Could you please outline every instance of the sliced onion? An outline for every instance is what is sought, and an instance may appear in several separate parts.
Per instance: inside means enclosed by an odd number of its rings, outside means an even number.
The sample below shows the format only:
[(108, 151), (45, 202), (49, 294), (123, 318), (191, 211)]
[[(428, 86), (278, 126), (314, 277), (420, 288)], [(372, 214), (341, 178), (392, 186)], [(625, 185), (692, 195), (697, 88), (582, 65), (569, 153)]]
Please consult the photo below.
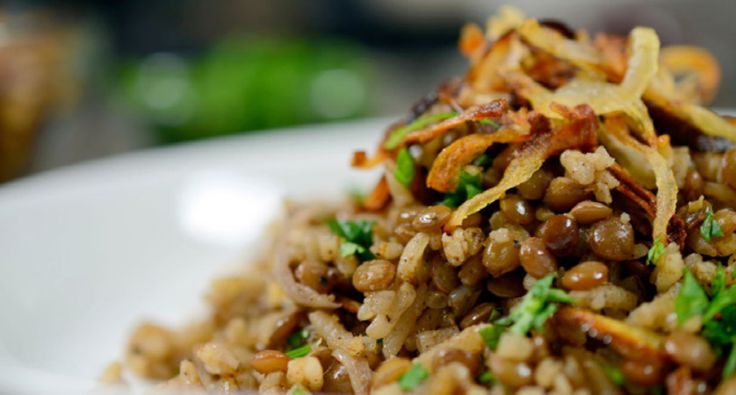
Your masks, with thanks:
[[(686, 97), (692, 104), (701, 104), (710, 102), (716, 94), (721, 77), (720, 67), (717, 61), (711, 53), (702, 48), (690, 46), (670, 46), (662, 49), (660, 56), (660, 64), (669, 72), (676, 75), (685, 75), (695, 78), (694, 86), (688, 86), (683, 88), (683, 82), (679, 83), (676, 89), (680, 95)], [(694, 80), (685, 78), (688, 82)]]
[(488, 20), (486, 28), (486, 33), (489, 39), (495, 41), (515, 29), (523, 23), (526, 17), (522, 11), (517, 8), (512, 6), (505, 5), (500, 7), (499, 8), (497, 14), (490, 17)]
[[(516, 187), (529, 179), (544, 163), (548, 157), (558, 154), (567, 148), (589, 148), (596, 144), (596, 132), (598, 123), (594, 113), (588, 106), (581, 105), (565, 116), (575, 117), (551, 132), (538, 136), (526, 143), (518, 150), (506, 169), (500, 182), (495, 186), (475, 196), (464, 203), (454, 211), (446, 225), (444, 230), (449, 231), (461, 225), (465, 218), (483, 209), (503, 196), (507, 190)], [(559, 114), (559, 107), (555, 113)]]
[(419, 131), (412, 132), (404, 138), (403, 144), (422, 143), (426, 142), (442, 135), (453, 128), (460, 126), (470, 121), (478, 121), (486, 119), (498, 119), (508, 110), (508, 103), (504, 100), (495, 100), (491, 102), (469, 108), (458, 115)]
[[(616, 127), (616, 123), (612, 120), (606, 122), (607, 127), (606, 130), (610, 137), (614, 138), (626, 146), (639, 152), (647, 161), (654, 175), (657, 189), (656, 200), (656, 215), (653, 221), (653, 239), (665, 241), (667, 238), (667, 228), (670, 221), (676, 210), (676, 202), (678, 189), (675, 177), (667, 160), (655, 149), (639, 142), (626, 132), (624, 128)], [(668, 146), (668, 142), (661, 139), (660, 144)]]
[(345, 367), (348, 373), (353, 390), (356, 395), (368, 395), (373, 373), (369, 366), (368, 361), (364, 358), (356, 358), (342, 350), (338, 349), (333, 351), (332, 356), (341, 364)]
[(391, 197), (387, 181), (384, 175), (379, 181), (371, 192), (371, 193), (367, 195), (363, 203), (364, 208), (370, 211), (379, 211), (385, 207), (390, 201)]
[(474, 95), (498, 95), (502, 92), (508, 90), (504, 79), (499, 75), (498, 71), (505, 67), (511, 67), (519, 64), (524, 55), (528, 53), (528, 49), (521, 43), (517, 34), (512, 33), (497, 40), (482, 58), (478, 62), (474, 62), (467, 73), (465, 79), (472, 90)]
[(423, 284), (416, 289), (416, 296), (412, 304), (401, 316), (397, 321), (390, 333), (384, 338), (383, 345), (383, 353), (385, 358), (397, 355), (403, 346), (405, 341), (415, 327), (417, 321), (425, 307), (425, 300), (427, 292), (427, 286)]
[[(649, 189), (654, 189), (656, 185), (654, 174), (651, 167), (642, 153), (638, 150), (622, 142), (618, 136), (617, 131), (613, 128), (625, 128), (625, 121), (618, 117), (606, 117), (605, 122), (605, 131), (599, 134), (599, 140), (622, 167), (640, 184)], [(620, 121), (620, 125), (613, 125), (614, 119), (618, 124)]]
[(528, 141), (531, 136), (528, 131), (524, 133), (516, 129), (508, 128), (503, 128), (492, 134), (474, 134), (462, 137), (443, 149), (434, 161), (431, 169), (427, 178), (427, 186), (441, 192), (449, 192), (455, 190), (457, 181), (456, 179), (460, 169), (471, 162), (479, 155), (486, 151), (493, 143), (507, 143)]
[(370, 158), (367, 155), (365, 151), (355, 151), (351, 160), (351, 166), (356, 168), (365, 169), (370, 169), (384, 162), (389, 157), (388, 152), (384, 150), (382, 146), (381, 146), (374, 156)]
[(307, 314), (313, 330), (326, 342), (330, 349), (339, 349), (353, 356), (358, 356), (364, 354), (365, 350), (365, 344), (362, 337), (354, 336), (350, 331), (346, 330), (339, 320), (337, 316), (323, 311), (314, 311)]
[(274, 272), (277, 280), (286, 294), (296, 303), (303, 306), (328, 309), (334, 309), (340, 307), (339, 303), (334, 302), (334, 296), (321, 294), (311, 288), (297, 282), (294, 278), (289, 264), (290, 262), (289, 255), (290, 251), (285, 238), (280, 247), (276, 259), (274, 266)]
[(656, 73), (657, 74), (660, 43), (656, 33), (652, 28), (636, 27), (631, 31), (629, 39), (629, 44), (631, 55), (628, 60), (626, 72), (619, 88), (624, 91), (624, 96), (640, 98), (643, 93)]
[(628, 60), (627, 71), (621, 84), (616, 85), (601, 81), (574, 79), (553, 93), (519, 70), (510, 69), (500, 71), (511, 86), (517, 89), (518, 93), (530, 101), (534, 109), (551, 118), (559, 118), (553, 107), (553, 102), (570, 107), (580, 104), (587, 104), (598, 114), (625, 113), (639, 135), (653, 147), (656, 143), (656, 134), (646, 107), (640, 97), (657, 71), (659, 42), (657, 35), (651, 28), (634, 28), (630, 36), (631, 55)]
[(664, 337), (652, 331), (643, 328), (630, 325), (624, 322), (577, 307), (562, 307), (554, 317), (566, 325), (588, 328), (587, 335), (604, 341), (621, 354), (630, 358), (663, 361), (668, 359), (664, 346)]
[(480, 56), (480, 53), (483, 49), (486, 43), (485, 37), (479, 26), (473, 23), (465, 24), (462, 29), (458, 46), (461, 53), (472, 60)]
[(736, 126), (717, 114), (705, 108), (693, 104), (671, 100), (656, 90), (656, 88), (652, 88), (646, 91), (644, 98), (680, 119), (692, 125), (706, 135), (724, 138), (736, 143)]
[(585, 70), (599, 73), (599, 65), (603, 62), (599, 53), (592, 45), (565, 38), (561, 33), (541, 25), (535, 19), (529, 19), (520, 25), (517, 30), (523, 39), (534, 46), (559, 58), (566, 60), (575, 65)]

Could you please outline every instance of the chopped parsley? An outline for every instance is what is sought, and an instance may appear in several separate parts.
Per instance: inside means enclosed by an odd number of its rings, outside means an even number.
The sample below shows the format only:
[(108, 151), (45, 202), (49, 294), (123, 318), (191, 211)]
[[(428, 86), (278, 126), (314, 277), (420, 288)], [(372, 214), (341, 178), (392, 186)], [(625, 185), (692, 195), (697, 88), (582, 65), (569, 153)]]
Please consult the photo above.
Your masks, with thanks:
[(301, 388), (299, 387), (294, 387), (291, 392), (291, 395), (307, 395), (308, 393)]
[(544, 324), (558, 309), (557, 303), (574, 303), (574, 299), (563, 290), (552, 287), (552, 283), (556, 277), (556, 274), (550, 274), (535, 283), (519, 304), (514, 307), (508, 316), (493, 321), (501, 313), (496, 310), (492, 312), (490, 320), (494, 323), (478, 331), (487, 347), (491, 350), (496, 350), (501, 336), (508, 329), (515, 333), (526, 335), (531, 329), (542, 330)]
[(364, 203), (366, 198), (366, 193), (362, 190), (358, 188), (351, 188), (348, 192), (349, 195), (353, 202), (361, 207)]
[(415, 172), (414, 161), (409, 151), (405, 146), (399, 152), (396, 161), (396, 168), (394, 172), (394, 175), (397, 180), (406, 187), (409, 188), (415, 176)]
[(311, 346), (308, 344), (306, 344), (302, 346), (286, 352), (286, 355), (291, 359), (293, 359), (303, 357), (307, 355), (311, 352)]
[(304, 345), (309, 337), (309, 331), (306, 329), (302, 329), (297, 331), (287, 338), (287, 342), (286, 342), (288, 350), (295, 349)]
[(499, 121), (495, 119), (487, 118), (486, 118), (478, 121), (478, 123), (485, 125), (490, 125), (495, 128), (499, 128), (501, 125)]
[(374, 255), (369, 249), (372, 244), (372, 233), (373, 221), (359, 220), (339, 220), (334, 219), (326, 221), (328, 226), (337, 236), (341, 237), (340, 252), (343, 257), (354, 255), (362, 261), (373, 259)]
[(736, 370), (736, 347), (732, 346), (731, 350), (724, 366), (722, 376), (724, 379), (730, 377)]
[(665, 248), (664, 244), (662, 243), (660, 239), (657, 239), (647, 253), (647, 257), (646, 264), (649, 265), (657, 262), (664, 252)]
[(623, 374), (620, 369), (612, 365), (602, 363), (600, 366), (602, 370), (611, 382), (615, 384), (620, 386), (624, 384), (625, 378)]
[(678, 323), (682, 324), (690, 318), (696, 315), (702, 315), (705, 311), (709, 303), (708, 298), (704, 290), (697, 281), (689, 270), (685, 270), (683, 282), (675, 302), (675, 307)]
[(444, 199), (439, 203), (452, 208), (457, 207), (465, 201), (484, 191), (481, 184), (481, 178), (480, 174), (473, 174), (469, 173), (464, 170), (461, 170), (458, 179), (457, 187), (454, 192), (446, 194)]
[(491, 156), (487, 153), (483, 153), (474, 159), (471, 163), (476, 166), (483, 167), (485, 167), (491, 164), (492, 160)]
[(709, 341), (716, 352), (722, 353), (730, 346), (730, 352), (723, 370), (723, 378), (725, 379), (731, 376), (736, 370), (736, 286), (725, 287), (725, 270), (720, 265), (711, 284), (711, 293), (710, 298), (703, 288), (689, 271), (685, 271), (683, 283), (675, 301), (675, 309), (678, 323), (682, 324), (692, 317), (697, 316), (702, 317), (703, 328), (701, 333), (703, 337)]
[(506, 329), (503, 325), (492, 324), (488, 326), (481, 329), (479, 333), (484, 342), (489, 349), (495, 351), (498, 345), (500, 337)]
[(459, 114), (456, 112), (449, 112), (447, 113), (440, 113), (425, 115), (408, 124), (393, 130), (389, 137), (388, 137), (384, 143), (384, 149), (392, 150), (399, 146), (408, 134), (414, 131), (420, 130), (430, 125), (453, 117)]
[(492, 373), (491, 371), (485, 371), (478, 376), (477, 379), (479, 383), (486, 385), (493, 384), (491, 383), (495, 382), (495, 378)]
[(553, 273), (548, 275), (534, 283), (532, 287), (519, 304), (514, 307), (508, 316), (496, 321), (496, 324), (503, 325), (510, 325), (510, 330), (515, 333), (525, 335), (532, 329), (542, 330), (545, 322), (550, 317), (556, 312), (558, 307), (556, 303), (574, 303), (574, 299), (564, 291), (551, 286), (557, 275)]
[(700, 233), (703, 239), (710, 242), (713, 237), (723, 237), (724, 234), (719, 224), (715, 219), (712, 209), (709, 206), (706, 210), (706, 216), (703, 222), (700, 227)]
[(409, 370), (400, 377), (398, 382), (400, 387), (402, 391), (413, 391), (417, 387), (425, 380), (429, 377), (429, 373), (422, 365), (418, 363), (414, 363)]

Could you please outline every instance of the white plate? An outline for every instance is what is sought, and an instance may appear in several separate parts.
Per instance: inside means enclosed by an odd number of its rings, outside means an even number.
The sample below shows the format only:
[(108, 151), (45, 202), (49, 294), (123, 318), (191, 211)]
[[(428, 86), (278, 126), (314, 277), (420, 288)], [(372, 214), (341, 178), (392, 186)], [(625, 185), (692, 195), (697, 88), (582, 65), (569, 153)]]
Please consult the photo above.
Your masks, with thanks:
[(94, 381), (106, 364), (120, 356), (128, 332), (141, 319), (152, 318), (167, 324), (180, 324), (190, 319), (201, 306), (200, 298), (210, 278), (247, 259), (248, 251), (256, 248), (261, 229), (280, 214), (282, 197), (315, 198), (337, 198), (354, 186), (368, 186), (376, 175), (349, 169), (349, 160), (353, 149), (372, 149), (388, 121), (374, 120), (247, 135), (130, 154), (42, 174), (0, 187), (0, 393), (84, 393), (95, 387)]

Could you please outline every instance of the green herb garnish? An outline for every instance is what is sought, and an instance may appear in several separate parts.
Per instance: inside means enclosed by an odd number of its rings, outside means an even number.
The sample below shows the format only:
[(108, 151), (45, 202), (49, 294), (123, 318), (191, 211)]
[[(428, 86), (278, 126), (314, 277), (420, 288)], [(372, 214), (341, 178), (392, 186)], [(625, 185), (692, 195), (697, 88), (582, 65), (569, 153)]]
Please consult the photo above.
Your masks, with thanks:
[(649, 394), (652, 395), (662, 395), (665, 393), (664, 388), (660, 385), (656, 385), (649, 388)]
[(439, 203), (452, 208), (457, 207), (465, 201), (484, 191), (481, 184), (481, 178), (480, 174), (473, 174), (469, 173), (464, 170), (461, 170), (458, 179), (457, 187), (454, 192), (446, 194), (444, 199)]
[(483, 328), (478, 332), (481, 336), (487, 347), (491, 350), (495, 351), (498, 345), (499, 340), (506, 328), (504, 326), (496, 324), (492, 324)]
[(477, 381), (482, 384), (487, 385), (491, 384), (495, 382), (495, 378), (492, 373), (491, 371), (486, 371), (482, 373), (477, 377)]
[(396, 168), (394, 172), (395, 178), (403, 185), (408, 188), (411, 184), (414, 178), (415, 174), (414, 160), (406, 147), (403, 147), (399, 152), (397, 156), (396, 163)]
[(647, 258), (646, 263), (648, 265), (657, 262), (664, 252), (665, 247), (661, 241), (657, 239), (649, 250), (647, 254)]
[(309, 331), (306, 329), (302, 329), (295, 332), (287, 338), (287, 349), (292, 350), (290, 349), (295, 349), (304, 345), (309, 337)]
[(736, 370), (736, 347), (732, 346), (731, 350), (724, 366), (722, 376), (724, 380), (729, 377), (733, 375)]
[(414, 131), (420, 130), (430, 125), (453, 117), (459, 114), (456, 112), (450, 112), (446, 113), (440, 113), (425, 115), (408, 124), (393, 130), (389, 137), (386, 140), (384, 144), (384, 148), (390, 150), (394, 149), (401, 144), (401, 143), (408, 134)]
[(604, 373), (612, 383), (620, 386), (624, 384), (625, 378), (623, 374), (620, 369), (614, 366), (606, 364), (599, 364)]
[(333, 219), (327, 221), (328, 227), (337, 235), (341, 238), (340, 252), (343, 257), (354, 255), (362, 261), (373, 259), (374, 255), (369, 249), (372, 244), (372, 233), (373, 221), (359, 220), (337, 220)]
[(294, 387), (290, 393), (292, 395), (307, 395), (308, 393), (301, 388), (299, 387)]
[(706, 210), (706, 217), (700, 227), (700, 233), (703, 239), (710, 242), (713, 237), (723, 237), (724, 234), (719, 224), (715, 219), (712, 209), (709, 206)]
[(495, 119), (487, 118), (486, 118), (478, 121), (477, 122), (484, 125), (490, 125), (494, 127), (495, 128), (499, 128), (501, 125), (499, 121)]
[(352, 201), (357, 205), (361, 206), (364, 204), (366, 197), (366, 193), (362, 190), (356, 187), (355, 188), (351, 188), (348, 192), (349, 195)]
[(483, 167), (485, 167), (491, 164), (492, 160), (491, 156), (487, 153), (483, 153), (474, 159), (471, 163), (476, 166)]
[(678, 323), (682, 324), (690, 318), (696, 315), (702, 315), (705, 311), (709, 302), (706, 293), (694, 277), (691, 272), (686, 270), (684, 276), (683, 282), (675, 302), (675, 307)]
[(399, 379), (398, 383), (401, 390), (406, 391), (411, 391), (413, 390), (429, 377), (429, 373), (422, 365), (418, 363), (414, 363), (409, 370), (402, 375)]
[(496, 321), (496, 324), (505, 325), (510, 325), (510, 330), (515, 333), (525, 335), (532, 329), (542, 330), (545, 321), (557, 311), (557, 303), (574, 303), (574, 299), (564, 291), (551, 286), (557, 275), (553, 273), (546, 276), (535, 283), (519, 304), (514, 307), (508, 316)]
[(286, 355), (291, 359), (293, 359), (303, 357), (307, 355), (311, 352), (311, 346), (308, 344), (306, 344), (302, 346), (286, 352)]
[(725, 281), (725, 270), (720, 265), (711, 284), (711, 293), (710, 297), (689, 270), (685, 271), (683, 282), (675, 301), (675, 308), (678, 324), (682, 324), (692, 317), (697, 316), (702, 316), (703, 329), (701, 333), (704, 338), (710, 342), (716, 352), (721, 353), (730, 347), (730, 352), (723, 370), (723, 379), (729, 378), (736, 370), (736, 331), (736, 286), (727, 287)]

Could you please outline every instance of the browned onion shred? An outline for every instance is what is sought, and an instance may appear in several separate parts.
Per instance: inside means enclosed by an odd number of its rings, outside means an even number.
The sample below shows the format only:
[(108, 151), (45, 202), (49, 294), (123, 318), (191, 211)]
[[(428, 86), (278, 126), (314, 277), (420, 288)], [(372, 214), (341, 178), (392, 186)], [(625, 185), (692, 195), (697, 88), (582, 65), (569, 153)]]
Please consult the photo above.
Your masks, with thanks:
[(373, 373), (366, 359), (362, 357), (358, 358), (352, 356), (343, 350), (339, 349), (335, 349), (332, 354), (335, 359), (345, 367), (348, 373), (353, 390), (356, 395), (367, 395), (369, 392)]
[(314, 308), (335, 309), (341, 306), (339, 303), (334, 302), (334, 296), (321, 294), (309, 287), (299, 283), (294, 279), (292, 271), (290, 267), (289, 250), (286, 244), (286, 240), (283, 241), (278, 249), (277, 256), (275, 260), (274, 267), (275, 276), (285, 293), (296, 303), (300, 305)]
[(448, 192), (454, 190), (456, 186), (456, 178), (462, 166), (469, 164), (473, 159), (484, 152), (494, 143), (503, 143), (520, 142), (528, 140), (531, 136), (509, 128), (504, 128), (492, 134), (474, 134), (463, 137), (457, 140), (442, 150), (433, 163), (432, 167), (427, 177), (427, 186), (441, 192)]

